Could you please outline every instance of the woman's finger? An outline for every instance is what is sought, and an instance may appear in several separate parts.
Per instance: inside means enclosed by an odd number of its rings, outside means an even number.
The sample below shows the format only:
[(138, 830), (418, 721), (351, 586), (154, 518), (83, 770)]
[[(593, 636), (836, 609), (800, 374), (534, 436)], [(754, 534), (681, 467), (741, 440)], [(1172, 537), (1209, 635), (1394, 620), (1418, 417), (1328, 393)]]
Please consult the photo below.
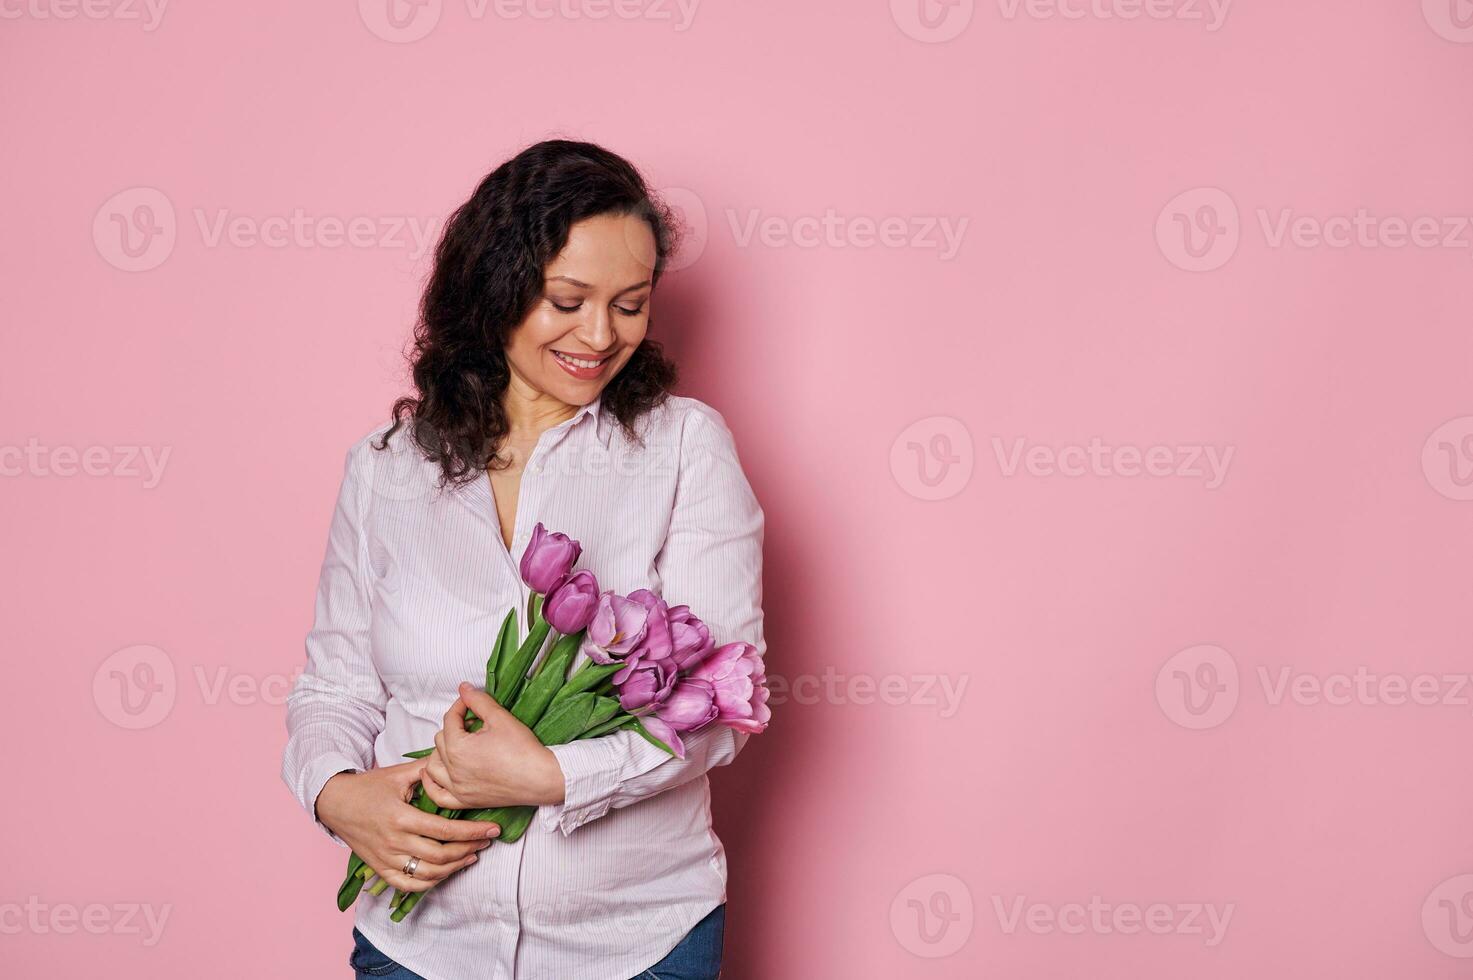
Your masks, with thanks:
[(459, 687), (460, 699), (457, 703), (471, 708), (483, 721), (486, 727), (490, 728), (500, 723), (503, 716), (510, 716), (509, 712), (485, 692), (464, 681)]
[(407, 832), (436, 841), (478, 841), (499, 836), (500, 828), (498, 824), (471, 820), (455, 820), (409, 808), (402, 826)]
[(403, 782), (400, 788), (400, 794), (402, 801), (408, 804), (412, 804), (414, 800), (415, 790), (415, 786), (421, 783), (424, 776), (424, 766), (421, 762), (414, 771), (412, 780)]
[(446, 712), (443, 719), (443, 730), (465, 732), (465, 721), (464, 714), (467, 706), (465, 700), (457, 699)]
[(391, 845), (397, 849), (401, 849), (424, 860), (440, 864), (451, 864), (459, 862), (469, 855), (477, 853), (493, 843), (486, 839), (445, 843), (408, 833)]
[(442, 759), (432, 756), (427, 761), (425, 772), (426, 776), (442, 787), (448, 787), (453, 785), (453, 781), (445, 764)]
[(450, 791), (434, 778), (433, 774), (427, 771), (422, 781), (425, 792), (437, 806), (446, 809), (471, 809)]
[(391, 886), (401, 891), (412, 892), (420, 892), (429, 890), (435, 884), (434, 880), (406, 875), (402, 872), (403, 862), (397, 868), (375, 868), (376, 874)]
[[(454, 872), (475, 862), (478, 855), (472, 854), (458, 861), (447, 863), (439, 863), (421, 858), (416, 865), (413, 876), (403, 876), (411, 880), (425, 885), (439, 882)], [(401, 864), (400, 869), (401, 875), (404, 864)], [(410, 860), (406, 856), (405, 861)]]

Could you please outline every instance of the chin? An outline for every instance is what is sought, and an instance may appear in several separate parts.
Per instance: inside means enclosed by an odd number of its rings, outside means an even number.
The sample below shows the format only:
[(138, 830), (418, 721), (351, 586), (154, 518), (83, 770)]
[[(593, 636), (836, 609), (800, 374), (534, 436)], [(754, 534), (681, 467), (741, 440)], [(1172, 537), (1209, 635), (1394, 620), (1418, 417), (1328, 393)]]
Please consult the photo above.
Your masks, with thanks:
[(592, 402), (599, 396), (606, 385), (602, 382), (581, 382), (565, 378), (549, 379), (549, 385), (545, 390), (564, 403), (570, 405), (584, 406)]

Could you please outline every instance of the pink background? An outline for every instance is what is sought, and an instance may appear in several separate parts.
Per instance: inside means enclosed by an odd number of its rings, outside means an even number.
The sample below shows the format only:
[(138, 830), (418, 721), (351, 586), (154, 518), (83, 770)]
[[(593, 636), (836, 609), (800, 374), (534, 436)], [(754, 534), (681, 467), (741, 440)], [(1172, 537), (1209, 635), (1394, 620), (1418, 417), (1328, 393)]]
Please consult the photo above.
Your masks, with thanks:
[[(1469, 92), (1473, 59), (1466, 1), (1233, 3), (1219, 21), (1205, 3), (1106, 1), (1053, 5), (703, 1), (687, 21), (675, 5), (562, 0), (562, 7), (428, 2), (393, 29), (384, 0), (147, 8), (26, 0), (0, 22), (4, 307), (0, 387), (7, 678), (0, 687), (12, 778), (0, 903), (0, 956), (10, 977), (345, 976), (349, 923), (330, 903), (343, 856), (311, 828), (278, 779), (285, 685), (298, 668), (343, 453), (403, 388), (402, 348), (428, 261), (393, 225), (440, 220), (490, 168), (527, 143), (556, 134), (598, 141), (630, 157), (686, 210), (695, 249), (656, 297), (657, 328), (684, 365), (684, 389), (725, 412), (768, 518), (769, 667), (798, 688), (734, 767), (715, 774), (717, 825), (731, 856), (728, 977), (1465, 977), (1473, 947), (1473, 803), (1468, 578), (1473, 459)], [(274, 247), (256, 235), (299, 210), (306, 232)], [(333, 222), (359, 218), (372, 233), (362, 245), (338, 244)], [(132, 452), (170, 453), (155, 480)], [(930, 225), (965, 228), (954, 251)], [(833, 230), (816, 243), (805, 233), (829, 213)], [(1205, 450), (1229, 462), (1214, 481)], [(1139, 469), (1153, 446), (1162, 476)]]

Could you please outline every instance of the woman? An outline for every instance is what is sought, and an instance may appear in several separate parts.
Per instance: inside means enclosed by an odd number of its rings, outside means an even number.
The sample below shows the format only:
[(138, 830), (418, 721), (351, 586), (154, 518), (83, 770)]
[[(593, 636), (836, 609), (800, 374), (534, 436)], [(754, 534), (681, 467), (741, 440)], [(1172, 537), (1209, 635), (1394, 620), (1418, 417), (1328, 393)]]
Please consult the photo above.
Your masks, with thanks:
[[(714, 725), (687, 739), (685, 759), (675, 759), (629, 730), (549, 748), (508, 715), (449, 757), (404, 763), (401, 754), (430, 744), (469, 707), (479, 713), (500, 710), (463, 680), (479, 676), (505, 610), (527, 605), (517, 561), (538, 521), (584, 543), (580, 564), (621, 595), (644, 587), (700, 613), (718, 643), (744, 639), (764, 652), (760, 584), (763, 519), (721, 415), (699, 400), (670, 394), (676, 370), (648, 334), (654, 290), (674, 246), (670, 220), (629, 162), (593, 144), (553, 140), (532, 146), (488, 175), (445, 227), (422, 303), (412, 360), (416, 396), (398, 399), (387, 422), (350, 449), (321, 574), (305, 669), (290, 695), (283, 778), (332, 839), (350, 846), (396, 889), (433, 891), (403, 923), (390, 922), (385, 899), (360, 898), (351, 961), (359, 976), (461, 980), (473, 978), (711, 978), (719, 975), (725, 907), (726, 856), (711, 827), (707, 770), (733, 761), (746, 734)], [(434, 802), (445, 807), (539, 806), (538, 818), (519, 841), (486, 849), (498, 828), (424, 814), (406, 801), (421, 779)]]

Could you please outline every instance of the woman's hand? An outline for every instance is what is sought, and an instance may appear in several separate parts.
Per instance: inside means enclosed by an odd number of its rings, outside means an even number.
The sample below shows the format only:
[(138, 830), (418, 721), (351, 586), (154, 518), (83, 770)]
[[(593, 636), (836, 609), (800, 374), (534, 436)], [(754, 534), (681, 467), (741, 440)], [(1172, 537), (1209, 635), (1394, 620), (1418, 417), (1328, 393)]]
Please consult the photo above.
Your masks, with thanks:
[[(520, 805), (558, 804), (564, 800), (565, 779), (555, 754), (540, 742), (530, 729), (488, 695), (469, 684), (460, 685), (460, 697), (444, 715), (444, 728), (435, 737), (435, 752), (427, 758), (423, 784), (430, 799), (443, 808), (465, 809)], [(468, 707), (485, 722), (478, 732), (467, 732), (464, 715)]]
[[(330, 778), (317, 798), (317, 818), (353, 849), (377, 874), (395, 888), (408, 892), (424, 892), (444, 878), (476, 861), (478, 853), (500, 834), (500, 827), (493, 823), (453, 820), (421, 811), (410, 803), (414, 785), (421, 780), (422, 762), (416, 761), (359, 773), (343, 772)], [(421, 859), (412, 878), (401, 871), (412, 856)]]

